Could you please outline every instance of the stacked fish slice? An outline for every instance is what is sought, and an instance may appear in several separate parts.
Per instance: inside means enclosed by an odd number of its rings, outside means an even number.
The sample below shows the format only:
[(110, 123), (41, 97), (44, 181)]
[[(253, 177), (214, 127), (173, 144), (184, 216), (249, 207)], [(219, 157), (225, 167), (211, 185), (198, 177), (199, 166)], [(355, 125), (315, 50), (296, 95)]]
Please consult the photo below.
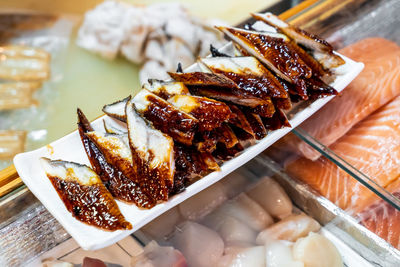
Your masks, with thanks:
[[(222, 51), (211, 47), (211, 57), (199, 59), (194, 67), (184, 71), (179, 66), (177, 71), (169, 74), (173, 80), (168, 81), (150, 80), (135, 97), (129, 97), (115, 103), (104, 106), (103, 111), (109, 116), (126, 123), (127, 127), (125, 131), (118, 130), (105, 123), (105, 132), (94, 131), (84, 114), (78, 109), (79, 131), (84, 147), (94, 171), (104, 184), (95, 186), (105, 186), (115, 199), (148, 209), (163, 201), (167, 201), (169, 196), (181, 192), (187, 186), (210, 172), (218, 170), (219, 165), (237, 155), (246, 147), (265, 137), (269, 131), (291, 126), (283, 110), (290, 110), (294, 101), (313, 99), (337, 94), (336, 90), (327, 84), (334, 79), (334, 68), (345, 63), (343, 59), (334, 53), (332, 47), (324, 40), (289, 25), (271, 14), (252, 14), (259, 21), (248, 29), (216, 27), (232, 39), (235, 45), (231, 52)], [(84, 185), (77, 172), (60, 172), (58, 179), (76, 183), (86, 190), (94, 190), (86, 178)], [(70, 208), (70, 212), (77, 218), (89, 224), (101, 227), (95, 220), (85, 220), (78, 216), (83, 211)], [(67, 207), (72, 198), (66, 198), (64, 190), (57, 190)], [(47, 170), (52, 169), (52, 161), (43, 161)], [(118, 223), (115, 229), (130, 228), (124, 223)], [(93, 211), (93, 217), (99, 214)]]

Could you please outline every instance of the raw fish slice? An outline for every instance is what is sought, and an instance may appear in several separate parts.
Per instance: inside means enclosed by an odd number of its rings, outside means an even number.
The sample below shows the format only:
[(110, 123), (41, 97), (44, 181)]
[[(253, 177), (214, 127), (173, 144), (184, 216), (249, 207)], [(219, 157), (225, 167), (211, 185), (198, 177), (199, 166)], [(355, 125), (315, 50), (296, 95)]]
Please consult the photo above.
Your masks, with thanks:
[(265, 267), (265, 252), (265, 247), (260, 246), (245, 248), (239, 252), (232, 254), (227, 254), (223, 256), (217, 266), (218, 267)]
[(179, 109), (187, 113), (192, 115), (199, 120), (199, 131), (210, 131), (221, 126), (223, 122), (227, 121), (231, 117), (232, 113), (228, 105), (222, 102), (211, 99), (204, 97), (195, 96), (187, 95), (176, 95), (168, 99), (168, 103), (169, 102)]
[(118, 230), (132, 229), (132, 225), (126, 221), (124, 217), (121, 213), (116, 202), (106, 188), (97, 174), (87, 166), (76, 163), (63, 161), (52, 161), (46, 158), (41, 158), (40, 161), (45, 172), (50, 181), (53, 185), (68, 211), (78, 220), (87, 224), (101, 228), (101, 229), (113, 231)]
[(141, 254), (134, 256), (131, 260), (131, 267), (187, 267), (187, 263), (185, 258), (181, 252), (177, 250), (172, 247), (163, 247), (158, 245), (156, 241), (153, 240), (145, 246), (143, 251)]
[(337, 67), (345, 63), (343, 59), (339, 56), (333, 53), (333, 47), (329, 43), (317, 36), (309, 33), (287, 23), (283, 21), (273, 14), (268, 12), (264, 14), (257, 13), (252, 15), (255, 19), (261, 20), (269, 24), (274, 27), (281, 32), (285, 34), (291, 38), (297, 43), (305, 47), (314, 51), (314, 57), (316, 53), (318, 56), (319, 54), (318, 58), (321, 63), (326, 69), (333, 68)]
[(215, 73), (222, 74), (235, 82), (240, 89), (245, 91), (252, 95), (262, 98), (268, 97), (281, 98), (288, 98), (288, 94), (283, 87), (271, 72), (264, 67), (258, 60), (253, 57), (235, 57), (233, 58), (207, 58), (201, 59), (201, 62), (209, 68)]
[(171, 189), (174, 184), (174, 174), (175, 168), (174, 163), (174, 142), (171, 137), (153, 128), (136, 112), (138, 105), (134, 103), (133, 99), (127, 103), (126, 110), (128, 130), (129, 143), (132, 153), (133, 162), (137, 168), (137, 174), (140, 179), (145, 181), (148, 183), (149, 189), (158, 200), (167, 200), (168, 196), (167, 189)]
[(121, 170), (119, 170), (117, 166), (114, 166), (112, 161), (107, 161), (104, 155), (95, 144), (85, 134), (94, 130), (93, 129), (90, 124), (90, 123), (80, 109), (77, 110), (78, 116), (78, 130), (86, 153), (93, 169), (98, 175), (112, 195), (114, 197), (119, 200), (129, 203), (133, 203), (140, 208), (150, 208), (155, 205), (155, 201), (150, 197), (145, 194), (138, 184), (125, 176)]
[[(400, 228), (399, 224), (400, 220), (400, 212), (388, 202), (379, 198), (375, 195), (375, 203), (374, 203), (363, 210), (357, 217), (360, 221), (361, 224), (391, 244), (394, 248), (400, 249)], [(400, 179), (397, 180), (388, 185), (385, 189), (391, 193), (394, 197), (400, 198)]]
[(115, 102), (111, 104), (105, 105), (102, 110), (103, 112), (109, 116), (124, 122), (126, 122), (126, 118), (125, 109), (126, 103), (129, 101), (130, 97), (127, 97), (123, 99)]
[(259, 233), (257, 237), (256, 243), (260, 245), (264, 245), (271, 239), (292, 241), (293, 242), (297, 240), (298, 238), (307, 236), (309, 232), (314, 232), (319, 231), (320, 227), (319, 223), (312, 218), (304, 214), (300, 214), (298, 215), (291, 215), (276, 223)]
[[(399, 176), (398, 168), (400, 161), (400, 97), (397, 97), (391, 102), (353, 127), (353, 128), (334, 144), (330, 146), (330, 149), (354, 167), (366, 175), (383, 188)], [(370, 204), (370, 200), (374, 198), (374, 193), (360, 183), (336, 165), (325, 158), (322, 157), (313, 162), (305, 158), (301, 158), (287, 165), (286, 169), (289, 174), (308, 184), (321, 194), (329, 199), (343, 209), (350, 209), (356, 212)]]
[(276, 181), (269, 177), (264, 177), (251, 189), (247, 193), (248, 196), (254, 200), (260, 205), (271, 215), (276, 218), (282, 219), (288, 216), (292, 213), (293, 206), (291, 200), (288, 196), (284, 190)]
[(271, 101), (269, 100), (264, 100), (260, 98), (249, 95), (244, 95), (236, 90), (232, 90), (228, 88), (211, 87), (199, 86), (191, 86), (189, 89), (193, 94), (207, 97), (232, 103), (244, 106), (252, 107), (256, 107), (262, 105), (270, 105)]
[[(343, 55), (365, 64), (365, 68), (355, 80), (341, 93), (341, 97), (337, 97), (331, 101), (302, 124), (301, 127), (324, 145), (329, 146), (342, 136), (356, 124), (381, 106), (400, 94), (400, 47), (393, 42), (380, 38), (368, 38), (347, 47), (340, 51)], [(283, 139), (286, 144), (290, 144), (306, 157), (315, 161), (320, 155), (318, 152), (303, 142), (299, 142), (295, 136), (291, 135)]]
[(309, 267), (343, 267), (343, 262), (340, 254), (336, 247), (325, 237), (321, 235), (316, 233), (310, 232), (308, 236), (297, 240), (292, 249), (293, 257), (296, 260), (304, 263), (304, 266)]
[(191, 145), (196, 131), (198, 127), (198, 120), (191, 115), (177, 108), (168, 102), (145, 89), (142, 89), (132, 100), (135, 106), (135, 110), (152, 123), (155, 128), (168, 135), (177, 141), (187, 145)]
[(188, 220), (192, 220), (196, 221), (202, 218), (211, 212), (227, 200), (227, 196), (223, 186), (219, 183), (216, 183), (188, 199), (180, 204), (179, 207), (180, 212), (184, 218)]
[(243, 113), (237, 106), (232, 104), (228, 104), (229, 107), (231, 111), (235, 116), (231, 116), (229, 120), (229, 123), (237, 127), (254, 137), (255, 134), (250, 124)]
[(303, 79), (311, 77), (312, 71), (304, 62), (291, 46), (290, 41), (285, 35), (274, 33), (263, 33), (243, 30), (237, 28), (217, 27), (235, 42), (241, 46), (248, 52), (258, 59), (281, 78), (298, 86), (299, 94), (305, 99), (307, 99), (307, 94), (305, 85)]
[(220, 236), (214, 231), (206, 227), (191, 221), (187, 221), (177, 227), (180, 229), (176, 231), (172, 239), (172, 244), (179, 250), (180, 250), (187, 260), (188, 266), (195, 267), (205, 267), (216, 266), (217, 263), (222, 256), (224, 249), (224, 243)]
[(148, 81), (149, 83), (143, 85), (143, 88), (148, 90), (149, 91), (166, 100), (171, 97), (175, 95), (188, 95), (190, 94), (188, 89), (183, 83), (179, 82), (167, 82), (153, 79)]

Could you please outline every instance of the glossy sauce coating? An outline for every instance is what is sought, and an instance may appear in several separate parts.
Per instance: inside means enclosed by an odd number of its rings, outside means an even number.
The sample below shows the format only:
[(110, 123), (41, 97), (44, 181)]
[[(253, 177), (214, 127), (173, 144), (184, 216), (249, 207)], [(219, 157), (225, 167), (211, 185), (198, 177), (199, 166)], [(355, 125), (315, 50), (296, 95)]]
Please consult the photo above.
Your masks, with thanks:
[(267, 135), (267, 132), (265, 128), (259, 115), (255, 114), (252, 112), (248, 110), (243, 110), (244, 115), (245, 113), (246, 118), (251, 126), (257, 140), (259, 140), (263, 138)]
[(216, 72), (224, 75), (228, 78), (235, 82), (239, 88), (249, 94), (263, 99), (271, 97), (282, 98), (287, 98), (288, 96), (287, 92), (286, 92), (275, 78), (271, 75), (273, 77), (263, 76), (258, 76), (250, 74), (245, 73), (241, 74), (237, 73), (224, 71), (217, 69), (212, 70)]
[(156, 97), (149, 95), (146, 99), (151, 102), (143, 113), (144, 117), (153, 123), (153, 126), (157, 129), (170, 136), (175, 140), (187, 145), (191, 145), (194, 137), (194, 134), (198, 126), (196, 121), (191, 117), (175, 108), (171, 108), (171, 105), (158, 100)]
[(155, 201), (150, 197), (145, 194), (138, 184), (129, 179), (118, 169), (108, 162), (97, 146), (85, 135), (85, 133), (93, 130), (89, 122), (82, 112), (78, 108), (78, 119), (79, 117), (78, 128), (83, 145), (93, 169), (99, 176), (103, 183), (113, 196), (117, 199), (125, 202), (134, 204), (139, 207), (148, 209), (153, 207), (155, 205)]
[(48, 176), (54, 187), (70, 213), (77, 219), (85, 223), (110, 231), (119, 230), (132, 229), (132, 225), (123, 218), (116, 203), (109, 192), (107, 190), (102, 184), (82, 185), (74, 181), (68, 181), (58, 178), (59, 177)]

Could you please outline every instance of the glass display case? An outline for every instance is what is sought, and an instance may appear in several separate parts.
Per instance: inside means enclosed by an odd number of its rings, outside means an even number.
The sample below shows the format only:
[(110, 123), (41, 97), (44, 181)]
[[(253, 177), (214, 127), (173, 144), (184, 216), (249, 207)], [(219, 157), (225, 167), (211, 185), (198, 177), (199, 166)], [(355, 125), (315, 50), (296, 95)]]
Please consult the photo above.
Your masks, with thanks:
[[(394, 220), (400, 211), (399, 187), (397, 187), (400, 172), (395, 157), (399, 146), (400, 139), (395, 139), (396, 134), (389, 131), (388, 135), (370, 138), (374, 143), (367, 143), (361, 138), (350, 139), (352, 134), (357, 135), (356, 130), (363, 126), (363, 133), (374, 133), (377, 128), (369, 123), (377, 116), (385, 122), (389, 111), (385, 110), (386, 104), (396, 100), (396, 91), (367, 111), (357, 111), (357, 105), (351, 105), (344, 110), (335, 109), (334, 112), (343, 114), (346, 119), (344, 128), (333, 119), (330, 131), (342, 131), (331, 138), (327, 138), (329, 132), (317, 132), (323, 113), (318, 113), (260, 155), (235, 172), (219, 182), (224, 193), (223, 201), (218, 200), (218, 194), (215, 194), (216, 204), (203, 214), (193, 220), (201, 222), (202, 218), (229, 199), (249, 190), (266, 176), (271, 177), (283, 187), (293, 202), (295, 212), (303, 212), (316, 220), (322, 226), (321, 233), (336, 245), (346, 266), (398, 266), (400, 262), (400, 254), (396, 240), (390, 240), (371, 223), (371, 217)], [(397, 33), (400, 22), (396, 12), (400, 7), (400, 1), (357, 0), (341, 1), (324, 0), (326, 1), (305, 1), (281, 16), (292, 23), (319, 35), (326, 39), (339, 49), (368, 38), (381, 37), (400, 44)], [(24, 185), (19, 187), (0, 199), (0, 245), (3, 249), (0, 253), (0, 263), (5, 266), (20, 265), (33, 259), (71, 238)], [(162, 216), (132, 235), (143, 246), (155, 238), (159, 244), (170, 245), (184, 218), (180, 218), (174, 221), (169, 232), (159, 232), (150, 230), (164, 223)], [(17, 176), (11, 166), (7, 171), (3, 184), (15, 183)], [(338, 96), (333, 104), (328, 102), (325, 113), (329, 113), (329, 106), (345, 107), (335, 103), (355, 100)], [(357, 193), (361, 191), (362, 197), (356, 199), (342, 195), (352, 188), (357, 188)], [(279, 14), (289, 7), (287, 0), (284, 4), (274, 6), (272, 11)], [(330, 171), (331, 180), (325, 183), (322, 172)], [(339, 144), (347, 142), (351, 144), (354, 150), (346, 150)], [(390, 127), (398, 130), (400, 120), (395, 118)], [(388, 222), (389, 231), (397, 232), (396, 224)], [(375, 173), (364, 166), (374, 164)], [(306, 102), (296, 107), (297, 111), (310, 103)], [(393, 84), (394, 92), (398, 86), (400, 95), (400, 82)], [(383, 170), (392, 168), (389, 174), (382, 176)], [(383, 147), (384, 151), (376, 152), (377, 147)], [(364, 130), (367, 126), (372, 127), (371, 131)], [(375, 85), (386, 87), (387, 83)], [(372, 153), (378, 154), (374, 157), (368, 157)], [(365, 104), (368, 98), (359, 101)], [(312, 181), (311, 176), (319, 176)], [(395, 137), (386, 140), (389, 135)], [(396, 115), (400, 118), (400, 111)], [(386, 160), (379, 160), (380, 156)]]

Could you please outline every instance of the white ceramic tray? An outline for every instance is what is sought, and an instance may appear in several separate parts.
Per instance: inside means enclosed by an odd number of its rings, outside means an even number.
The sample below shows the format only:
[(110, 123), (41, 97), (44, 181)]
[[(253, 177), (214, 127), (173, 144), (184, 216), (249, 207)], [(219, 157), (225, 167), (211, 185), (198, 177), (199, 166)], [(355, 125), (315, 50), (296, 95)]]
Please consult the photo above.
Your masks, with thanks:
[[(80, 139), (78, 132), (76, 131), (54, 142), (49, 145), (33, 151), (19, 154), (13, 160), (18, 173), (21, 178), (31, 191), (77, 242), (83, 249), (92, 250), (103, 248), (117, 242), (140, 228), (158, 216), (221, 179), (253, 158), (289, 132), (291, 128), (284, 128), (269, 133), (264, 139), (260, 140), (254, 145), (246, 149), (239, 155), (223, 164), (220, 171), (211, 173), (188, 187), (185, 191), (170, 198), (167, 202), (160, 204), (149, 210), (141, 210), (134, 206), (117, 201), (121, 211), (125, 217), (133, 226), (132, 230), (110, 232), (101, 230), (95, 227), (87, 225), (77, 220), (69, 213), (42, 169), (39, 161), (39, 157), (48, 157), (52, 159), (60, 159), (90, 165)], [(337, 69), (338, 76), (331, 86), (340, 92), (360, 73), (364, 66), (362, 63), (355, 62), (343, 56), (347, 63)], [(333, 98), (328, 97), (315, 101), (310, 105), (293, 116), (290, 121), (292, 127), (296, 127)], [(103, 119), (115, 124), (117, 123), (111, 118), (104, 116), (92, 122), (93, 127), (97, 130), (103, 130)]]

